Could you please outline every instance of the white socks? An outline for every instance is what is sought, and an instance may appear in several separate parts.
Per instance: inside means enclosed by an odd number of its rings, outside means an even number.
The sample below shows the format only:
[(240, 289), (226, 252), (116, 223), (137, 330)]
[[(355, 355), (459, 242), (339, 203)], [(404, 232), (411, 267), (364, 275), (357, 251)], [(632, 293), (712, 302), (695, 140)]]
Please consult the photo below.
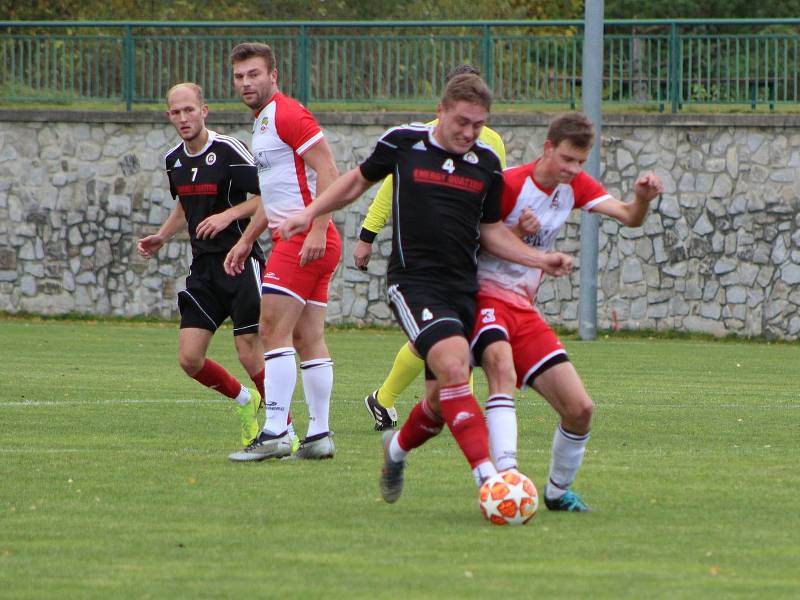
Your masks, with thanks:
[(507, 394), (496, 394), (489, 397), (485, 405), (485, 412), (489, 435), (491, 453), (498, 471), (502, 471), (517, 467), (517, 423), (514, 400), (512, 396)]
[(263, 431), (272, 436), (283, 434), (287, 429), (289, 410), (297, 378), (294, 348), (290, 347), (272, 349), (264, 354), (265, 364), (265, 376), (266, 420)]
[(249, 402), (251, 397), (249, 389), (243, 385), (242, 385), (239, 393), (235, 399), (235, 401), (238, 405), (243, 406)]
[(495, 475), (499, 471), (491, 461), (485, 461), (474, 468), (472, 472), (476, 484), (479, 488), (486, 480)]
[(319, 358), (306, 361), (300, 363), (301, 374), (306, 401), (309, 412), (309, 421), (307, 437), (329, 432), (329, 419), (330, 401), (333, 382), (333, 361), (329, 358)]
[(549, 479), (545, 492), (545, 497), (553, 499), (560, 498), (567, 491), (574, 480), (582, 462), (587, 442), (589, 438), (589, 433), (581, 435), (568, 432), (559, 424), (554, 434)]

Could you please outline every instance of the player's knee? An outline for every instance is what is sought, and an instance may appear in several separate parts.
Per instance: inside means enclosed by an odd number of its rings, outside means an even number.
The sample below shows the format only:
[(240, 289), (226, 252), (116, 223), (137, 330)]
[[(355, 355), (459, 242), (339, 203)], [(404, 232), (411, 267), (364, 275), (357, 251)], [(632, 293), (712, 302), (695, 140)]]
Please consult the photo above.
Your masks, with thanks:
[(516, 374), (513, 360), (504, 353), (491, 351), (491, 346), (484, 353), (481, 360), (481, 365), (485, 372), (490, 382), (496, 387), (505, 389), (514, 387), (516, 383)]
[(563, 416), (571, 422), (573, 426), (582, 430), (588, 431), (592, 418), (594, 407), (593, 401), (587, 395), (579, 400), (568, 405), (566, 413), (568, 413)]
[(467, 362), (451, 356), (450, 358), (442, 362), (436, 374), (442, 383), (446, 384), (454, 384), (467, 381), (469, 374), (469, 366)]
[(187, 354), (179, 354), (179, 364), (181, 368), (188, 376), (192, 377), (201, 370), (205, 359), (204, 357)]

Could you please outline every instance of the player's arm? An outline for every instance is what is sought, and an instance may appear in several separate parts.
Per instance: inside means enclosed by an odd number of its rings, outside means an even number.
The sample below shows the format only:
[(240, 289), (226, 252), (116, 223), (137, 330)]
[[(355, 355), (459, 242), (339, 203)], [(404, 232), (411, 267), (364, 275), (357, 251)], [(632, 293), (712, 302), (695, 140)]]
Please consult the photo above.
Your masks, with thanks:
[(225, 271), (230, 275), (239, 275), (244, 269), (244, 264), (246, 260), (250, 255), (253, 245), (261, 234), (265, 231), (268, 225), (268, 221), (260, 197), (256, 197), (259, 202), (253, 215), (248, 225), (239, 240), (231, 249), (225, 257), (223, 265)]
[(186, 225), (186, 219), (184, 210), (179, 200), (155, 235), (150, 235), (140, 239), (137, 244), (137, 250), (140, 255), (146, 258), (150, 258), (168, 241)]
[(235, 220), (244, 219), (253, 216), (257, 210), (262, 204), (262, 200), (260, 196), (253, 196), (247, 200), (231, 207), (220, 213), (211, 215), (202, 221), (196, 228), (196, 236), (200, 239), (213, 238), (228, 227)]
[(297, 234), (301, 233), (307, 230), (313, 219), (328, 214), (353, 202), (375, 183), (365, 178), (362, 174), (360, 167), (355, 167), (338, 178), (321, 194), (302, 211), (285, 219), (279, 228), (281, 237), (286, 240)]
[(624, 225), (630, 227), (638, 227), (643, 223), (651, 202), (663, 191), (663, 183), (659, 177), (653, 173), (648, 173), (639, 177), (634, 183), (634, 198), (627, 203), (614, 198), (609, 198), (596, 205), (592, 210), (605, 215), (614, 218)]
[[(324, 138), (307, 150), (302, 156), (305, 163), (317, 173), (317, 197), (327, 189), (337, 178), (338, 172), (331, 150), (325, 139)], [(300, 253), (300, 266), (323, 257), (326, 249), (326, 233), (331, 214), (324, 214), (315, 218), (307, 235)]]
[(501, 222), (497, 221), (490, 223), (480, 223), (480, 241), (481, 247), (499, 258), (534, 268), (539, 268), (549, 274), (558, 276), (568, 274), (572, 268), (572, 258), (567, 255), (556, 252), (546, 253), (538, 249), (528, 246)]
[(391, 175), (384, 179), (369, 207), (367, 214), (362, 224), (358, 239), (353, 254), (355, 266), (362, 270), (366, 270), (372, 253), (372, 245), (376, 236), (385, 225), (388, 220), (391, 209), (393, 177)]

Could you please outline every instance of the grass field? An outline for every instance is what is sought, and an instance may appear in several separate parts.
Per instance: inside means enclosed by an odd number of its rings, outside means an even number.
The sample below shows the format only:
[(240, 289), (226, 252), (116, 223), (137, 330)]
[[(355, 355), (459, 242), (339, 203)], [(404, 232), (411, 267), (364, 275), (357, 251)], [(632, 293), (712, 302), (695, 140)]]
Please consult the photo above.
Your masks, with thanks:
[[(394, 331), (331, 330), (328, 339), (336, 365), (332, 421), (338, 453), (332, 462), (232, 464), (225, 457), (236, 448), (237, 419), (224, 400), (185, 377), (177, 366), (175, 325), (8, 320), (0, 324), (0, 598), (797, 598), (800, 594), (800, 519), (796, 506), (800, 484), (800, 349), (799, 345), (639, 339), (607, 339), (566, 344), (597, 405), (592, 440), (576, 487), (596, 510), (586, 515), (548, 513), (544, 507), (530, 525), (512, 530), (490, 526), (480, 518), (469, 470), (447, 432), (416, 452), (409, 462), (404, 496), (394, 505), (383, 504), (376, 484), (382, 453), (361, 400), (381, 380), (403, 338)], [(521, 468), (543, 489), (555, 419), (532, 391), (519, 395)], [(216, 337), (211, 353), (240, 377), (228, 329)], [(306, 410), (298, 389), (293, 410), (301, 433), (305, 430)], [(418, 383), (399, 406), (403, 417), (421, 388)]]

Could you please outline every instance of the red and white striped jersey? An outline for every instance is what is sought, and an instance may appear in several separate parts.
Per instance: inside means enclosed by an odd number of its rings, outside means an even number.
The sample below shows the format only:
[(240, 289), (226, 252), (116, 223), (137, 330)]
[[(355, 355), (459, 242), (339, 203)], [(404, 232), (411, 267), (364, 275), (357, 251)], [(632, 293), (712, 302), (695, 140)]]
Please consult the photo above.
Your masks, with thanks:
[[(573, 208), (589, 210), (611, 197), (600, 183), (585, 172), (578, 174), (570, 184), (560, 184), (549, 190), (538, 185), (533, 176), (536, 162), (506, 169), (503, 173), (504, 187), (501, 203), (501, 218), (509, 228), (517, 223), (524, 208), (532, 209), (542, 227), (536, 234), (526, 236), (522, 239), (526, 244), (544, 251), (552, 251), (559, 231)], [(529, 267), (504, 260), (482, 250), (478, 261), (478, 279), (482, 293), (499, 298), (521, 307), (529, 307), (533, 304), (542, 275), (541, 269)]]
[(297, 101), (277, 91), (256, 118), (253, 126), (252, 151), (258, 172), (262, 201), (274, 237), (282, 221), (289, 216), (299, 212), (312, 201), (316, 194), (316, 172), (305, 164), (302, 155), (324, 138), (321, 128), (310, 111)]

